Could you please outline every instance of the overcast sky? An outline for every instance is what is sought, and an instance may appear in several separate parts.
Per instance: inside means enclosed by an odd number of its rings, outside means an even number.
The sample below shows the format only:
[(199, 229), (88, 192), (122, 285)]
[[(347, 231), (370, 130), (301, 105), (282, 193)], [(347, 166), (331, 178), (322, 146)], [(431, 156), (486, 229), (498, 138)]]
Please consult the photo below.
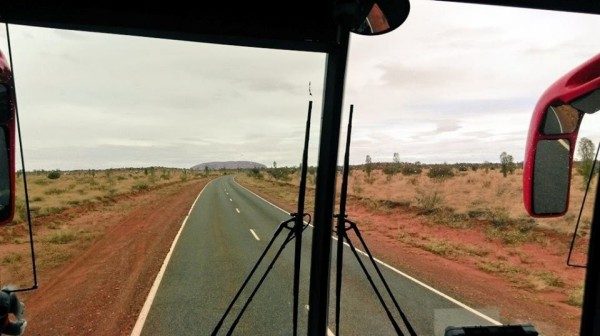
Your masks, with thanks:
[[(315, 101), (310, 161), (316, 163), (325, 58), (324, 54), (270, 50), (16, 26), (11, 26), (16, 78), (28, 169), (71, 169), (161, 165), (175, 167), (188, 167), (206, 161), (249, 160), (266, 164), (299, 165), (307, 103), (310, 98)], [(402, 27), (391, 33), (377, 37), (352, 36), (346, 82), (345, 106), (355, 103), (355, 114), (352, 162), (362, 163), (368, 153), (376, 161), (391, 161), (394, 151), (405, 161), (442, 162), (470, 162), (497, 161), (500, 153), (505, 151), (522, 160), (529, 119), (538, 97), (552, 82), (571, 69), (600, 52), (600, 19), (590, 15), (413, 0), (410, 16)], [(600, 139), (599, 116), (586, 116), (580, 136), (589, 136), (596, 144)], [(3, 32), (0, 36), (0, 49), (6, 51), (6, 39)], [(312, 82), (312, 98), (308, 95), (308, 82)]]

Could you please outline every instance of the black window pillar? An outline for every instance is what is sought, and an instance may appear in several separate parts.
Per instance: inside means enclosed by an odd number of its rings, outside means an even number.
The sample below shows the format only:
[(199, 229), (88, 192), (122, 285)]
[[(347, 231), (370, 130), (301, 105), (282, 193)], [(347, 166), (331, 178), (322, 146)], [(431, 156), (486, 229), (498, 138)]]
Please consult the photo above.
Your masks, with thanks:
[[(590, 233), (587, 266), (584, 291), (584, 297), (582, 309), (582, 316), (580, 334), (581, 336), (594, 335), (600, 335), (600, 214), (600, 193), (596, 192), (594, 210)], [(600, 187), (600, 179), (597, 186)]]
[(345, 76), (349, 38), (349, 32), (344, 29), (339, 29), (338, 41), (327, 54), (326, 72), (320, 138), (319, 153), (316, 184), (314, 223), (310, 272), (308, 335), (315, 336), (322, 336), (327, 334), (328, 320), (328, 305), (330, 284), (332, 227), (335, 197), (336, 174)]

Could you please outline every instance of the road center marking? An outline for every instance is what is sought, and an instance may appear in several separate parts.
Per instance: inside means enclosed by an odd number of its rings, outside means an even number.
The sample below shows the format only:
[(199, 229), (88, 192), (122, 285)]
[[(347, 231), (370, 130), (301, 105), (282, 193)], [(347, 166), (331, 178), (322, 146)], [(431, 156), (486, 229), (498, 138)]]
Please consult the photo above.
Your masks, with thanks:
[(257, 241), (260, 241), (260, 239), (253, 229), (251, 229), (249, 230)]
[(234, 209), (238, 212), (236, 213), (240, 213), (240, 210), (237, 208)]

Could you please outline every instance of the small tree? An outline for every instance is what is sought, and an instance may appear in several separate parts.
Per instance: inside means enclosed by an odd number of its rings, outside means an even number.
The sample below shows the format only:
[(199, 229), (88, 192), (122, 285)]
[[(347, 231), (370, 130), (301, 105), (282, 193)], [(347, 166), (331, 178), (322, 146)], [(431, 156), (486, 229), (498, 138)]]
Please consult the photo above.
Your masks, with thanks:
[(590, 179), (597, 172), (592, 172), (592, 168), (594, 159), (595, 150), (595, 146), (591, 140), (585, 137), (582, 137), (579, 142), (578, 151), (578, 155), (581, 161), (577, 169), (578, 173), (583, 176), (583, 186), (585, 187)]
[(56, 179), (60, 178), (61, 174), (60, 170), (55, 170), (48, 173), (47, 178), (50, 179)]
[(277, 168), (277, 163), (275, 160), (273, 163), (273, 168)]
[(366, 155), (365, 166), (365, 171), (368, 177), (370, 178), (373, 167), (372, 166), (372, 160), (370, 156), (371, 155)]
[(209, 168), (206, 164), (204, 171), (205, 175), (208, 176), (209, 174)]
[(507, 177), (508, 173), (513, 174), (516, 168), (516, 166), (513, 159), (513, 156), (506, 153), (507, 152), (503, 152), (500, 154), (501, 170), (501, 171), (504, 177)]
[(401, 167), (399, 154), (394, 152), (393, 157), (393, 162), (390, 164), (385, 164), (383, 167), (383, 171), (386, 176), (387, 181), (390, 181), (393, 176), (399, 172)]

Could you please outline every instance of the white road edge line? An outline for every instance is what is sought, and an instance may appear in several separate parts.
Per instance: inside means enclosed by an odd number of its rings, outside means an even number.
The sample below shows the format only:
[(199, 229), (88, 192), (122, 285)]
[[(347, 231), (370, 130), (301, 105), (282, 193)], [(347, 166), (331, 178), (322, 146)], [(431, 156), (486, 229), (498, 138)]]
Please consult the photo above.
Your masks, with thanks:
[(253, 229), (251, 229), (249, 230), (257, 241), (260, 241), (260, 239)]
[(237, 208), (234, 209), (238, 212), (236, 213), (240, 213), (240, 210)]
[(131, 336), (139, 336), (141, 333), (157, 292), (172, 254), (177, 243), (191, 213), (201, 195), (208, 185), (215, 180), (212, 180), (207, 183), (199, 193), (183, 221), (181, 226), (176, 236), (173, 241), (168, 253), (167, 254), (151, 288), (144, 304), (139, 314), (135, 325), (131, 333)]
[[(490, 317), (442, 292), (405, 273), (386, 263), (376, 258), (374, 258), (376, 262), (384, 266), (402, 276), (410, 280), (440, 296), (455, 304), (468, 311), (486, 320), (495, 325), (503, 325), (500, 322)], [(289, 212), (272, 203), (260, 196), (250, 190), (239, 183), (233, 177), (233, 181), (238, 185), (262, 200), (283, 212), (289, 215)], [(368, 255), (366, 253), (357, 248), (356, 249), (358, 252), (364, 255)], [(333, 239), (337, 240), (337, 238), (332, 236)], [(349, 246), (346, 242), (345, 245)]]

